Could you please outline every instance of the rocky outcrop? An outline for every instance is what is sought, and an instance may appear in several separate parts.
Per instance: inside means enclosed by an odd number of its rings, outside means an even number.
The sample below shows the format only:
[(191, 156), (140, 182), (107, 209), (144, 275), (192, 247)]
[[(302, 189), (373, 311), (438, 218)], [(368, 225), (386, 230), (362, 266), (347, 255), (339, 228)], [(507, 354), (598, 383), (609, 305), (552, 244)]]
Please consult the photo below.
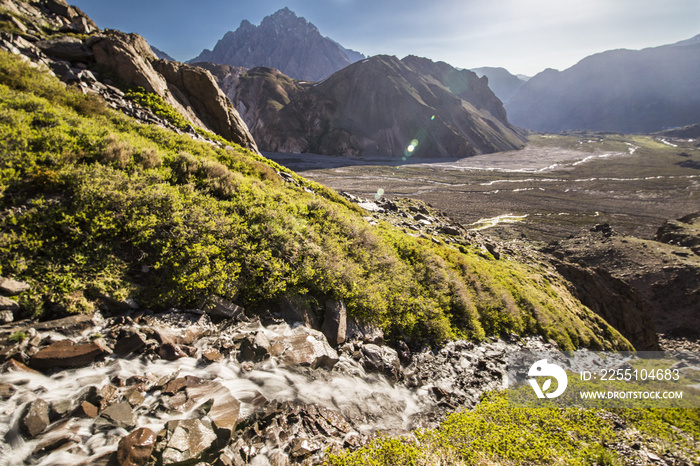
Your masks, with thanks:
[[(144, 38), (136, 34), (128, 34), (113, 30), (100, 31), (83, 13), (59, 0), (47, 1), (19, 2), (4, 0), (5, 9), (18, 12), (12, 18), (23, 25), (26, 30), (34, 32), (19, 35), (3, 33), (0, 48), (23, 55), (35, 62), (47, 65), (66, 82), (77, 84), (84, 90), (99, 93), (114, 107), (150, 123), (162, 123), (157, 117), (145, 118), (133, 111), (133, 105), (123, 100), (124, 94), (112, 86), (117, 82), (126, 87), (140, 86), (147, 91), (157, 94), (184, 116), (192, 125), (208, 130), (256, 152), (257, 146), (237, 111), (219, 88), (211, 75), (202, 69), (171, 61), (159, 60)], [(84, 39), (77, 36), (64, 35), (65, 32), (78, 32), (89, 36)], [(42, 37), (45, 31), (52, 31), (51, 36)]]
[(664, 243), (671, 244), (687, 248), (693, 251), (695, 254), (700, 256), (700, 211), (683, 217), (677, 220), (670, 220), (664, 223), (658, 230), (655, 236), (656, 240)]
[(626, 283), (614, 277), (610, 273), (600, 269), (591, 269), (567, 262), (557, 261), (555, 265), (558, 272), (573, 284), (573, 293), (581, 302), (603, 318), (631, 342), (638, 351), (659, 351), (658, 337), (651, 317), (648, 303), (632, 288)]
[(410, 157), (431, 158), (461, 158), (473, 155), (520, 148), (524, 142), (521, 134), (508, 123), (503, 105), (488, 87), (487, 81), (466, 70), (458, 70), (446, 64), (412, 56), (400, 60), (395, 57), (376, 56), (354, 64), (335, 73), (322, 82), (314, 84), (295, 81), (276, 70), (268, 68), (245, 70), (209, 66), (246, 122), (262, 150), (274, 152), (312, 153), (349, 156), (369, 156), (405, 159)]
[(288, 76), (301, 80), (318, 81), (351, 64), (364, 58), (361, 54), (344, 48), (330, 39), (322, 36), (314, 25), (297, 16), (289, 8), (284, 8), (271, 15), (264, 18), (258, 27), (245, 20), (236, 31), (229, 31), (216, 45), (213, 50), (205, 50), (189, 63), (206, 62), (250, 68), (259, 67), (269, 67), (278, 69)]
[[(617, 319), (638, 319), (640, 324), (631, 323), (634, 327), (647, 326), (668, 338), (673, 336), (699, 338), (696, 330), (700, 324), (700, 316), (697, 303), (700, 299), (700, 258), (693, 250), (694, 229), (697, 221), (696, 214), (691, 214), (680, 220), (667, 221), (659, 230), (656, 240), (648, 240), (621, 235), (609, 226), (602, 225), (589, 232), (551, 244), (544, 250), (560, 260), (576, 264), (589, 271), (594, 277), (588, 279), (580, 277), (583, 281), (604, 279), (617, 290), (620, 281), (633, 289), (637, 297), (630, 296), (631, 303), (642, 302)], [(618, 300), (626, 297), (626, 293), (619, 293)], [(610, 323), (614, 325), (615, 318), (610, 316)], [(606, 272), (590, 272), (599, 270)], [(609, 281), (608, 275), (614, 279)]]

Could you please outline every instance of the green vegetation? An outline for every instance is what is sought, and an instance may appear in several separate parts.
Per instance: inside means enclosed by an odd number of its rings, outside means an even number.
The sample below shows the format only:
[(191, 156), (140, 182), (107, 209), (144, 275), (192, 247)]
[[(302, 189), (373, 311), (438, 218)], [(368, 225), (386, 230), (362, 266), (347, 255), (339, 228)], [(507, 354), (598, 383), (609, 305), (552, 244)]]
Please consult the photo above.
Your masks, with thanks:
[[(276, 172), (284, 167), (234, 145), (201, 143), (154, 126), (144, 125), (106, 107), (98, 97), (81, 95), (9, 54), (0, 54), (0, 263), (3, 273), (31, 282), (34, 292), (24, 300), (25, 310), (44, 316), (91, 311), (95, 306), (132, 297), (152, 309), (198, 306), (213, 292), (248, 308), (261, 306), (284, 295), (302, 295), (321, 304), (326, 298), (343, 298), (351, 314), (376, 322), (393, 338), (439, 341), (459, 336), (476, 339), (503, 332), (546, 335), (568, 350), (577, 346), (628, 348), (625, 339), (571, 296), (565, 287), (539, 266), (499, 260), (470, 247), (455, 248), (408, 236), (384, 223), (372, 228), (356, 208), (327, 188), (293, 175), (295, 183), (285, 183)], [(153, 107), (159, 106), (151, 96), (137, 97)]]
[[(551, 464), (584, 465), (620, 465), (624, 463), (615, 451), (605, 446), (619, 441), (630, 442), (630, 438), (623, 437), (638, 428), (642, 440), (662, 452), (671, 449), (674, 453), (686, 455), (691, 463), (700, 457), (697, 441), (700, 427), (699, 410), (664, 409), (623, 410), (616, 413), (572, 407), (564, 408), (522, 408), (508, 403), (507, 392), (492, 392), (485, 395), (475, 410), (450, 414), (437, 429), (421, 430), (406, 438), (381, 438), (358, 450), (330, 456), (328, 464), (338, 466), (430, 465)], [(628, 423), (628, 433), (619, 429), (619, 422)]]
[(20, 343), (25, 340), (28, 336), (27, 332), (21, 331), (17, 331), (13, 333), (8, 337), (8, 338), (10, 342), (16, 343)]

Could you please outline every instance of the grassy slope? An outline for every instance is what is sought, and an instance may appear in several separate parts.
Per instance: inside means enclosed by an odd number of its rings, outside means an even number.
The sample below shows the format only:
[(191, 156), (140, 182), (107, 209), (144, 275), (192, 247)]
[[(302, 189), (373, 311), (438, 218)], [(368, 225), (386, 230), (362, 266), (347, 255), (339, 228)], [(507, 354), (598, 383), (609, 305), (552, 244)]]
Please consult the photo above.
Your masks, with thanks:
[(244, 306), (258, 306), (285, 293), (303, 295), (320, 302), (327, 297), (344, 298), (350, 313), (377, 322), (391, 335), (438, 341), (458, 336), (478, 339), (502, 332), (543, 334), (564, 346), (624, 347), (628, 344), (619, 334), (569, 295), (563, 283), (548, 279), (540, 267), (502, 260), (465, 248), (461, 251), (408, 236), (384, 224), (374, 228), (362, 220), (362, 214), (332, 191), (297, 177), (299, 186), (284, 182), (275, 172), (276, 164), (237, 147), (218, 147), (137, 122), (106, 108), (100, 99), (79, 94), (7, 53), (0, 58), (0, 259), (1, 273), (31, 282), (34, 291), (20, 298), (24, 307), (37, 316), (90, 311), (96, 302), (132, 298), (153, 309), (198, 306), (207, 295), (217, 293)]

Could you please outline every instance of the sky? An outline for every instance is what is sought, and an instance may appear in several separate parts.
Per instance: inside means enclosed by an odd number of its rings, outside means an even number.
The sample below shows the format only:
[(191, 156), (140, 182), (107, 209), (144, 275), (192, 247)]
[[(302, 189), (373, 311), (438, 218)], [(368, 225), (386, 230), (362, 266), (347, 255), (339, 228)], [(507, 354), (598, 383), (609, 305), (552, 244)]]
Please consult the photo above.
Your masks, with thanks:
[(504, 67), (514, 74), (534, 75), (547, 68), (563, 70), (592, 54), (619, 48), (638, 49), (674, 43), (700, 34), (700, 0), (330, 0), (201, 0), (197, 2), (178, 0), (67, 0), (89, 15), (100, 27), (140, 33), (149, 43), (181, 61), (193, 58), (206, 48), (211, 49), (226, 32), (237, 29), (244, 18), (257, 26), (263, 18), (286, 6), (315, 25), (321, 33), (346, 47), (368, 55), (387, 54), (402, 57), (412, 54), (446, 62), (456, 67), (471, 68), (486, 66)]

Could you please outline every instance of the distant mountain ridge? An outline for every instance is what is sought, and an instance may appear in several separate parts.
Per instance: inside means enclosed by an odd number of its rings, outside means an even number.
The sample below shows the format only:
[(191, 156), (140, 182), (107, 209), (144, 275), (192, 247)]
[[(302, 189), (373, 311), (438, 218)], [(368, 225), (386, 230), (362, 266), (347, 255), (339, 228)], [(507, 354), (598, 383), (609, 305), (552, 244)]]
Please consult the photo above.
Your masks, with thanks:
[(228, 31), (212, 50), (206, 49), (189, 63), (206, 62), (250, 68), (264, 66), (278, 69), (286, 75), (296, 79), (312, 81), (321, 81), (340, 69), (365, 58), (361, 53), (347, 49), (331, 39), (322, 36), (316, 27), (287, 8), (283, 8), (275, 13), (264, 18), (259, 26), (255, 26), (245, 19), (236, 31)]
[(247, 71), (236, 68), (211, 64), (198, 64), (212, 72), (245, 120), (261, 150), (271, 152), (312, 153), (347, 156), (458, 158), (520, 148), (525, 143), (520, 131), (509, 124), (502, 103), (487, 86), (486, 80), (467, 70), (458, 70), (447, 64), (413, 56), (401, 60), (392, 56), (375, 56), (342, 69), (318, 84), (294, 80), (275, 69), (258, 67)]
[(504, 68), (496, 67), (481, 67), (479, 68), (473, 68), (471, 71), (475, 72), (479, 77), (486, 76), (489, 82), (489, 86), (496, 96), (504, 103), (508, 101), (527, 80), (514, 75)]
[(640, 50), (613, 50), (589, 56), (567, 70), (559, 71), (548, 69), (535, 76), (522, 86), (505, 105), (511, 122), (521, 127), (537, 131), (556, 132), (567, 130), (584, 130), (611, 131), (627, 133), (648, 133), (700, 122), (700, 35), (691, 39), (668, 45)]

